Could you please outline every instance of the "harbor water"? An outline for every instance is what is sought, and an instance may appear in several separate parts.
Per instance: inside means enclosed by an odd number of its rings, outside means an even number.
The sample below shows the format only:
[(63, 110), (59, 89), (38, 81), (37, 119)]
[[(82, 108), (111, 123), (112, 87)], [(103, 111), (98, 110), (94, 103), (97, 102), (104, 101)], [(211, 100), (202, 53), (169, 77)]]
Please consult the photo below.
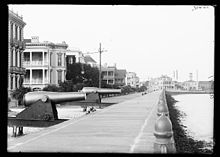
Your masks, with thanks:
[(189, 136), (190, 136), (196, 140), (200, 140), (210, 144), (212, 144), (208, 146), (211, 150), (213, 146), (213, 139), (214, 111), (214, 99), (208, 94), (184, 94), (180, 95), (174, 95), (173, 98), (178, 101), (175, 105), (179, 111), (180, 110), (183, 114), (182, 118), (181, 116), (181, 121), (184, 126), (186, 126), (186, 130)]

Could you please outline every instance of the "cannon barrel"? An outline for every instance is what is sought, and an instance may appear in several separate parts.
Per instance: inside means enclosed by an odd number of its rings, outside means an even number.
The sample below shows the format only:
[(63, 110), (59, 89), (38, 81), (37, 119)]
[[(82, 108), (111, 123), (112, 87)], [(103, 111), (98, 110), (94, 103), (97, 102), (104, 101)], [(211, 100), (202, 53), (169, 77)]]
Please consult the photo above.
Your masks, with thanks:
[(84, 100), (86, 99), (86, 95), (85, 93), (73, 92), (52, 92), (42, 91), (38, 91), (36, 92), (29, 92), (25, 94), (23, 98), (23, 102), (25, 106), (28, 106), (35, 102), (39, 100), (48, 99), (52, 102), (56, 104), (59, 103), (71, 101)]
[(107, 94), (117, 94), (121, 93), (121, 89), (116, 89), (104, 88), (90, 87), (84, 87), (82, 90), (82, 92), (87, 93), (92, 93)]

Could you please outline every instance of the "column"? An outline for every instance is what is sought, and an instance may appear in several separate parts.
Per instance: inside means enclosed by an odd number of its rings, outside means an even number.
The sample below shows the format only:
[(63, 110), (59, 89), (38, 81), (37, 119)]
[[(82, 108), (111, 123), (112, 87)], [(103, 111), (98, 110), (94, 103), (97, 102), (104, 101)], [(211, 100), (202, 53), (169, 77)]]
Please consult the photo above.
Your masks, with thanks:
[(30, 52), (30, 65), (32, 65), (32, 52)]
[(43, 58), (43, 62), (42, 60), (43, 64), (41, 65), (44, 65), (44, 52), (42, 52)]
[(20, 86), (19, 82), (20, 78), (20, 75), (17, 75), (17, 88), (21, 87)]
[(15, 61), (16, 57), (15, 59), (16, 52), (15, 51), (15, 47), (13, 47), (13, 52), (12, 50), (13, 56), (13, 64), (11, 65), (16, 66), (15, 63)]
[(17, 67), (21, 67), (20, 64), (20, 51), (18, 49), (17, 56)]
[(32, 69), (30, 69), (30, 83), (28, 84), (32, 84)]
[(62, 62), (61, 66), (65, 66), (65, 54), (63, 52), (62, 58)]
[(11, 88), (11, 77), (9, 73), (8, 78), (8, 90), (12, 89)]
[(13, 29), (12, 27), (13, 33), (13, 41), (15, 37), (15, 24), (13, 23), (12, 25)]
[(16, 88), (15, 85), (15, 74), (11, 75), (13, 76), (13, 86), (12, 90), (14, 90)]
[(47, 71), (47, 78), (46, 76), (47, 82), (45, 83), (49, 83), (49, 76), (48, 78), (49, 72), (49, 68)]
[(61, 82), (65, 81), (64, 80), (64, 70), (62, 70), (61, 73)]
[(45, 71), (46, 70), (42, 69), (43, 75), (43, 84), (45, 84)]
[(18, 25), (17, 30), (17, 40), (20, 41), (19, 35), (20, 37), (20, 30), (19, 32), (20, 27)]

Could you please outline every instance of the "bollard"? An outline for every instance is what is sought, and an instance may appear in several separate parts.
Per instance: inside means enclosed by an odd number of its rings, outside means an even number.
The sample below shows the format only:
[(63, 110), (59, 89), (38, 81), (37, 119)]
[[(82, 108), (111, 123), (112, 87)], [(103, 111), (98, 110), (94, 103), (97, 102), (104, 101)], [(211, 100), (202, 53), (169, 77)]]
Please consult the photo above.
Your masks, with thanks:
[(155, 142), (154, 143), (154, 152), (157, 153), (175, 153), (176, 151), (176, 150), (173, 138), (172, 124), (169, 118), (163, 114), (157, 119), (157, 120), (155, 124), (155, 128), (154, 135), (156, 138)]
[(165, 99), (160, 99), (158, 103), (157, 111), (157, 115), (160, 116), (163, 114), (166, 114), (164, 115), (169, 116), (169, 112)]
[(24, 135), (23, 134), (23, 127), (18, 127), (18, 136)]

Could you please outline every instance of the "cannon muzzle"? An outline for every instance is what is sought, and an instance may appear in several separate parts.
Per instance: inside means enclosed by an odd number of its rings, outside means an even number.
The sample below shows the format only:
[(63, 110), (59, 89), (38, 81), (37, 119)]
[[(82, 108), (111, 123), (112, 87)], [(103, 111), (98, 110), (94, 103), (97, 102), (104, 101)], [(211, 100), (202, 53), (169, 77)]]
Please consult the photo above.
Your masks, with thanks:
[(120, 94), (121, 93), (121, 89), (116, 89), (104, 88), (90, 87), (84, 87), (82, 90), (82, 92), (87, 93), (91, 93), (106, 94)]
[(23, 102), (25, 106), (28, 106), (39, 100), (46, 102), (48, 100), (50, 100), (52, 103), (57, 104), (59, 103), (71, 101), (84, 100), (86, 99), (86, 95), (85, 93), (73, 92), (53, 92), (41, 91), (38, 91), (34, 92), (29, 92), (25, 94), (23, 98)]

